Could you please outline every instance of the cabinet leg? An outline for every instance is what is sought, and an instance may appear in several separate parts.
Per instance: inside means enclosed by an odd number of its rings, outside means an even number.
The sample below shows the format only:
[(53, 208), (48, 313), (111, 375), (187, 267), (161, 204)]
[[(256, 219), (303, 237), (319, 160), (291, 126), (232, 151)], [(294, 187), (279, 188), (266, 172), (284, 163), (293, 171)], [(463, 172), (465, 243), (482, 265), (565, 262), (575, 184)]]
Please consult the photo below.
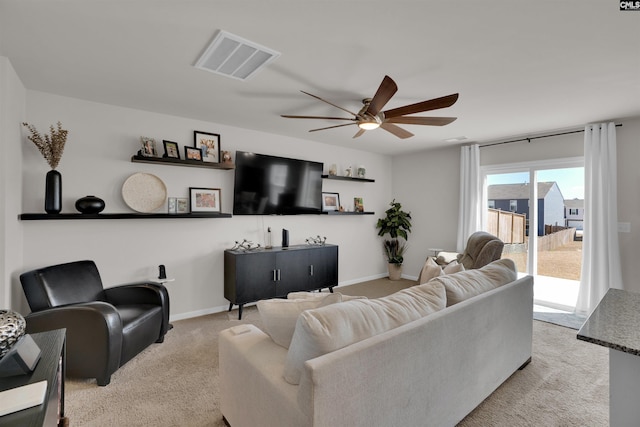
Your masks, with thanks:
[(333, 293), (333, 287), (331, 287), (333, 286), (329, 287), (329, 292), (332, 293)]
[(228, 311), (231, 311), (233, 307), (233, 303), (231, 303), (230, 302)]
[(241, 320), (243, 307), (243, 304), (239, 304), (239, 307), (238, 312), (239, 312), (238, 316), (238, 320)]

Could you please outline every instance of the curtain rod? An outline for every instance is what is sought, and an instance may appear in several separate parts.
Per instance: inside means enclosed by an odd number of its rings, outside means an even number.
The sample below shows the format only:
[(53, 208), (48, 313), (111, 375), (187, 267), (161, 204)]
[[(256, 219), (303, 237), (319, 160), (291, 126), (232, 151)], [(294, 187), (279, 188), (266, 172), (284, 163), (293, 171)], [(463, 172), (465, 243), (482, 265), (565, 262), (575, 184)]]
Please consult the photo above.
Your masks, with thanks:
[[(566, 135), (569, 134), (580, 133), (584, 132), (584, 129), (580, 130), (570, 131), (565, 132), (546, 135), (530, 137), (513, 140), (493, 143), (481, 145), (480, 144), (479, 148), (490, 147), (490, 146), (506, 144), (526, 141), (530, 143), (532, 139), (538, 139), (550, 137)], [(616, 124), (615, 127), (621, 127), (623, 124)]]

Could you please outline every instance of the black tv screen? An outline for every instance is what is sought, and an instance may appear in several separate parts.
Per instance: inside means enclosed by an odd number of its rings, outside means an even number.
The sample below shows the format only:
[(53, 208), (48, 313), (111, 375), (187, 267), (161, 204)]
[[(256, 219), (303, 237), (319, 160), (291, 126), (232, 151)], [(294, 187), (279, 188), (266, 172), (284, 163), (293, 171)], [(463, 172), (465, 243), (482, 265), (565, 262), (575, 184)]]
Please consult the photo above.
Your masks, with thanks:
[(279, 157), (253, 153), (236, 151), (236, 159), (233, 215), (284, 215), (307, 214), (320, 214), (322, 210), (321, 204), (323, 163)]

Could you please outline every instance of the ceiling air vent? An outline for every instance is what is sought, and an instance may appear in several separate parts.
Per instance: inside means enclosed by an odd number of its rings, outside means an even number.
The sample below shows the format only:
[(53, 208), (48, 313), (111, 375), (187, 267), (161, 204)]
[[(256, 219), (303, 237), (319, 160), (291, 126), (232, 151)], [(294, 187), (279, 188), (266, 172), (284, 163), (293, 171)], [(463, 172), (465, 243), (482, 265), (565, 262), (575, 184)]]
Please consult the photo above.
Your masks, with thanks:
[(241, 80), (246, 80), (267, 64), (278, 57), (280, 53), (264, 47), (222, 30), (220, 30), (202, 55), (195, 64), (195, 67), (204, 70)]

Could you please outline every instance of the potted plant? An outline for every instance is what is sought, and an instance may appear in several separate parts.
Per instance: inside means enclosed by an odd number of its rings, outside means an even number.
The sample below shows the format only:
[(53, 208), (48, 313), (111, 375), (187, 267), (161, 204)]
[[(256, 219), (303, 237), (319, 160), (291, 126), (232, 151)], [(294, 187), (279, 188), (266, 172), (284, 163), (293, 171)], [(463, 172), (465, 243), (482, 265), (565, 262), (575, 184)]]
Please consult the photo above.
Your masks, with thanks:
[[(401, 275), (402, 270), (403, 256), (407, 249), (408, 234), (411, 230), (411, 217), (410, 213), (403, 211), (401, 204), (394, 199), (390, 204), (391, 207), (385, 212), (386, 217), (378, 219), (376, 226), (379, 229), (378, 236), (390, 235), (390, 239), (386, 239), (383, 243), (384, 253), (388, 261), (389, 277), (392, 280), (399, 280)], [(400, 240), (401, 237), (404, 241)]]

